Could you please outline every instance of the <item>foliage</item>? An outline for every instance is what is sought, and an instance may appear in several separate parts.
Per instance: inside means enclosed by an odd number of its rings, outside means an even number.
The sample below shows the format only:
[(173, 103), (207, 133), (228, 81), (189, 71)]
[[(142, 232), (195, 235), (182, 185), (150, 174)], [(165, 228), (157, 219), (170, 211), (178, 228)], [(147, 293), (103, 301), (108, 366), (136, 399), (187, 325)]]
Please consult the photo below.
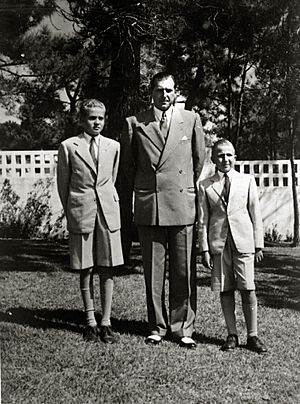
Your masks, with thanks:
[(18, 203), (20, 198), (13, 190), (11, 185), (8, 179), (5, 179), (2, 188), (0, 192), (0, 201), (1, 205), (0, 218), (0, 237), (6, 237), (10, 238), (13, 234), (18, 234), (18, 225), (20, 213), (20, 207)]
[(265, 240), (269, 242), (281, 242), (282, 240), (282, 235), (278, 232), (277, 225), (276, 223), (272, 228), (270, 228), (266, 229), (264, 237)]
[[(54, 9), (51, 0), (46, 0), (42, 2), (37, 0), (22, 0), (22, 3), (18, 0), (1, 0), (0, 3), (1, 12), (0, 17), (0, 33), (1, 39), (0, 52), (2, 55), (6, 55), (21, 62), (22, 58), (18, 45), (18, 40), (25, 32), (39, 23), (45, 15), (48, 15), (52, 13)], [(0, 70), (7, 67), (1, 59), (0, 64)]]
[(31, 238), (45, 238), (50, 234), (51, 226), (50, 222), (52, 215), (49, 200), (51, 196), (50, 189), (52, 180), (48, 178), (45, 182), (41, 179), (36, 182), (33, 186), (33, 190), (28, 194), (28, 198), (24, 206), (19, 203), (20, 198), (13, 190), (9, 180), (5, 178), (0, 194), (0, 237), (9, 238), (22, 238), (26, 239)]

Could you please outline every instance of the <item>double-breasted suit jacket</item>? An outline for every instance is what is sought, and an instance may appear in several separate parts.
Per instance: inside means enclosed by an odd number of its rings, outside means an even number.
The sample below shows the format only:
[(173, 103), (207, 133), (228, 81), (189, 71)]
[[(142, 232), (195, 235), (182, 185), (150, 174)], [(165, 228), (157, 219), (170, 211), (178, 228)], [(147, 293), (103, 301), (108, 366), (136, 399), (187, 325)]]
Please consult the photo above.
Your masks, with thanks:
[(89, 144), (82, 133), (80, 135), (70, 138), (61, 143), (58, 154), (57, 179), (59, 195), (66, 215), (68, 228), (71, 233), (79, 234), (84, 233), (91, 233), (94, 231), (97, 212), (100, 204), (108, 229), (112, 231), (120, 230), (120, 219), (119, 198), (114, 184), (116, 180), (119, 162), (120, 146), (118, 142), (100, 135), (98, 162), (98, 168), (96, 167), (89, 150)]
[(165, 292), (166, 254), (168, 250), (169, 257), (169, 296), (170, 328), (173, 335), (179, 338), (192, 335), (196, 309), (196, 271), (194, 225), (196, 218), (196, 199), (197, 189), (196, 184), (201, 172), (204, 162), (205, 150), (203, 130), (198, 115), (192, 112), (173, 108), (167, 139), (165, 140), (159, 128), (159, 123), (156, 119), (152, 109), (127, 118), (124, 132), (121, 137), (121, 168), (127, 174), (130, 188), (134, 190), (134, 220), (138, 228), (143, 259), (144, 273), (146, 286), (148, 321), (150, 333), (165, 336), (168, 328), (168, 317), (164, 300)]
[(137, 225), (157, 225), (162, 226), (185, 225), (194, 224), (196, 216), (196, 183), (204, 165), (205, 147), (202, 127), (199, 117), (194, 112), (174, 108), (169, 130), (167, 141), (164, 140), (159, 128), (159, 124), (156, 120), (152, 109), (126, 119), (126, 134), (121, 137), (122, 149), (122, 166), (130, 180), (135, 193), (134, 220)]
[(223, 190), (223, 185), (218, 174), (201, 181), (199, 188), (199, 241), (200, 251), (209, 251), (213, 254), (221, 254), (225, 245), (229, 231), (230, 231), (236, 248), (239, 253), (254, 253), (256, 248), (263, 248), (264, 244), (263, 237), (263, 227), (256, 184), (253, 176), (246, 174), (242, 174), (234, 170), (232, 172), (228, 202), (226, 202), (222, 194)]

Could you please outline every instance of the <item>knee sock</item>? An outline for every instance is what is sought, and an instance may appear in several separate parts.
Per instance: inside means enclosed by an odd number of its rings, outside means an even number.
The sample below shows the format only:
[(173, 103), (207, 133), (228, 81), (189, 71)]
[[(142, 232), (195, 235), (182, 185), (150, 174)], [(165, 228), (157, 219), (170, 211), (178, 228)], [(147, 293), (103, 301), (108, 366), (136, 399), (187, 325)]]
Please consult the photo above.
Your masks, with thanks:
[(86, 320), (86, 324), (93, 327), (97, 325), (95, 317), (94, 302), (93, 279), (93, 268), (88, 268), (90, 269), (83, 270), (80, 274), (80, 288), (82, 296), (84, 307)]
[(249, 291), (245, 290), (241, 291), (242, 305), (244, 315), (247, 329), (247, 333), (249, 337), (253, 336), (257, 336), (257, 300), (255, 291), (253, 290)]
[(236, 334), (237, 336), (236, 320), (235, 311), (235, 300), (234, 291), (227, 291), (225, 292), (221, 292), (220, 295), (221, 305), (226, 324), (227, 328), (228, 334)]
[(113, 291), (113, 286), (114, 282), (111, 269), (108, 270), (104, 268), (99, 269), (100, 289), (100, 293), (102, 312), (102, 316), (101, 325), (104, 326), (110, 326), (111, 324), (110, 318), (111, 314), (112, 301)]

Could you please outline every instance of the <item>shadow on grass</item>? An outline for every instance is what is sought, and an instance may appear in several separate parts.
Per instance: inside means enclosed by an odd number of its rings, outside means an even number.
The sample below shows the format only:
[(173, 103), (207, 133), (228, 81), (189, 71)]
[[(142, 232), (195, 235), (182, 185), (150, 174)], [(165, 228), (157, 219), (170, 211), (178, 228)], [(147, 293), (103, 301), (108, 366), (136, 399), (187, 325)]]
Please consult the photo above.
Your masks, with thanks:
[[(266, 249), (264, 260), (256, 267), (256, 278), (257, 292), (260, 304), (275, 308), (286, 308), (300, 311), (300, 250), (288, 247), (284, 248), (271, 247)], [(2, 271), (12, 272), (37, 271), (43, 272), (70, 271), (69, 266), (69, 254), (67, 242), (57, 242), (45, 240), (0, 240), (0, 265)], [(120, 267), (116, 269), (115, 276), (122, 276), (142, 274), (143, 273), (140, 247), (138, 243), (134, 243), (131, 250), (131, 257), (132, 265), (129, 267)], [(197, 287), (201, 288), (206, 287), (210, 287), (210, 272), (201, 266), (201, 262), (199, 255), (197, 258)]]
[[(69, 249), (67, 241), (62, 242), (58, 242), (46, 240), (30, 240), (8, 239), (2, 239), (0, 242), (0, 270), (8, 272), (55, 272), (60, 271), (69, 272), (73, 272), (69, 266)], [(132, 250), (131, 267), (122, 266), (115, 269), (115, 276), (122, 276), (141, 273), (141, 268), (142, 263), (138, 245), (134, 245)]]
[(291, 255), (291, 253), (295, 254), (296, 250), (286, 248), (278, 250), (274, 249), (265, 251), (264, 260), (256, 267), (256, 281), (258, 298), (260, 303), (273, 308), (285, 308), (300, 311), (300, 254), (296, 255)]
[[(3, 323), (20, 324), (18, 325), (28, 326), (39, 329), (53, 329), (64, 330), (76, 333), (82, 333), (84, 328), (85, 321), (83, 312), (78, 310), (72, 310), (58, 309), (54, 310), (42, 309), (29, 309), (20, 307), (18, 308), (11, 308), (4, 312), (0, 312), (0, 322)], [(147, 322), (141, 321), (118, 319), (112, 318), (111, 320), (113, 329), (120, 334), (124, 334), (145, 337), (148, 335), (148, 327)], [(212, 337), (208, 337), (203, 334), (195, 333), (193, 337), (198, 343), (207, 344), (221, 345), (223, 341), (217, 338)], [(101, 317), (97, 312), (96, 318), (99, 325), (101, 321)], [(165, 340), (172, 340), (172, 336), (168, 333)]]
[[(65, 330), (77, 333), (82, 333), (85, 323), (84, 312), (77, 310), (72, 310), (58, 309), (54, 310), (44, 309), (30, 309), (20, 307), (16, 308), (11, 308), (4, 312), (0, 312), (0, 322), (6, 323), (10, 323), (33, 327), (33, 328), (52, 329), (56, 329)], [(127, 334), (145, 336), (147, 332), (147, 323), (140, 321), (116, 319), (112, 318), (112, 325), (115, 331), (121, 334)], [(97, 312), (96, 317), (98, 323), (100, 325), (101, 317)]]
[(46, 240), (21, 240), (10, 239), (6, 240), (0, 240), (0, 266), (2, 271), (27, 272), (25, 271), (53, 272), (63, 270), (68, 270), (69, 266), (69, 262), (68, 245), (64, 243), (58, 243)]

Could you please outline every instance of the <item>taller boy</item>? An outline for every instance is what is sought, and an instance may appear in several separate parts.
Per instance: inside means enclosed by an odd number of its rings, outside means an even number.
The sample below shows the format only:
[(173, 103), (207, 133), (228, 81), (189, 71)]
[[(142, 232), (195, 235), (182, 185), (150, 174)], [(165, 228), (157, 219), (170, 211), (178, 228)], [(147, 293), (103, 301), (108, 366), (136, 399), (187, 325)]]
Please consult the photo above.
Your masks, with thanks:
[(125, 129), (121, 137), (121, 159), (122, 169), (128, 175), (135, 192), (134, 219), (138, 229), (142, 252), (146, 289), (149, 335), (146, 339), (146, 343), (157, 345), (167, 333), (168, 323), (165, 301), (166, 254), (168, 249), (169, 257), (169, 275), (170, 295), (169, 300), (171, 333), (181, 346), (193, 349), (196, 345), (192, 338), (196, 307), (196, 291), (195, 234), (194, 227), (196, 216), (196, 184), (203, 167), (205, 155), (204, 135), (199, 117), (195, 113), (175, 108), (175, 81), (173, 76), (164, 72), (155, 75), (151, 81), (151, 89), (154, 106), (148, 110), (126, 119)]
[[(115, 343), (115, 338), (111, 329), (110, 321), (113, 287), (113, 274), (112, 267), (123, 264), (120, 230), (120, 221), (119, 198), (114, 185), (118, 171), (120, 146), (118, 142), (101, 135), (105, 122), (105, 107), (103, 103), (94, 99), (87, 99), (82, 102), (80, 113), (80, 122), (83, 129), (83, 133), (68, 139), (61, 143), (58, 154), (57, 178), (59, 195), (66, 215), (68, 228), (70, 235), (70, 267), (80, 273), (80, 287), (85, 310), (86, 322), (84, 337), (87, 340), (97, 341), (98, 337), (105, 343)], [(100, 332), (98, 330), (95, 315), (93, 288), (93, 274), (95, 269), (99, 272), (102, 313)]]

